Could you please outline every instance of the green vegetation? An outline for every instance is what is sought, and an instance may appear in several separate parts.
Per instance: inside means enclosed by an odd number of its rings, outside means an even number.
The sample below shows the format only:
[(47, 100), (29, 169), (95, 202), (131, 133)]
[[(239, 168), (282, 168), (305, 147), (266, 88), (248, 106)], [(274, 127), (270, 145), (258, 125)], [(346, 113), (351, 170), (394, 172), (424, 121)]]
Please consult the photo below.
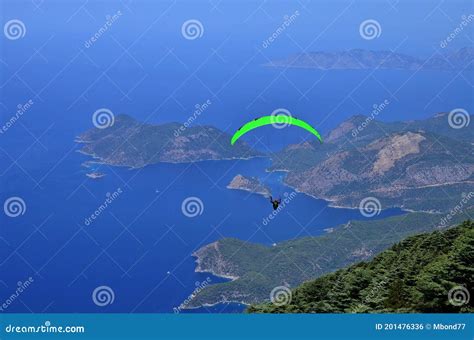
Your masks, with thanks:
[(102, 162), (111, 165), (133, 167), (137, 168), (160, 162), (182, 163), (206, 160), (213, 160), (254, 157), (261, 155), (239, 140), (233, 147), (229, 144), (230, 136), (214, 127), (206, 126), (191, 126), (186, 128), (178, 123), (172, 123), (160, 125), (143, 124), (126, 115), (118, 115), (113, 125), (105, 129), (92, 129), (79, 136), (77, 141), (85, 143), (81, 152), (92, 156)]
[[(234, 281), (210, 285), (197, 294), (190, 307), (217, 303), (223, 301), (235, 301), (250, 304), (268, 300), (271, 291), (274, 287), (284, 285), (295, 287), (305, 282), (361, 261), (367, 260), (400, 241), (409, 236), (438, 229), (444, 214), (410, 213), (405, 215), (370, 221), (352, 221), (336, 228), (333, 232), (317, 237), (307, 237), (286, 241), (271, 247), (241, 241), (237, 239), (225, 238), (202, 248), (194, 254), (198, 260), (198, 271), (211, 272), (218, 275), (237, 277)], [(474, 213), (474, 208), (464, 213), (455, 214), (449, 225), (460, 223)]]
[[(447, 230), (412, 236), (384, 251), (369, 262), (362, 262), (305, 283), (291, 292), (292, 297), (290, 303), (280, 306), (269, 303), (249, 307), (247, 312), (256, 313), (409, 313), (415, 312), (430, 313), (439, 313), (474, 312), (474, 303), (472, 298), (467, 302), (468, 291), (474, 281), (474, 222), (467, 221), (458, 226)], [(461, 289), (466, 290), (462, 299)], [(463, 300), (451, 300), (457, 296)], [(449, 294), (452, 289), (458, 292)]]

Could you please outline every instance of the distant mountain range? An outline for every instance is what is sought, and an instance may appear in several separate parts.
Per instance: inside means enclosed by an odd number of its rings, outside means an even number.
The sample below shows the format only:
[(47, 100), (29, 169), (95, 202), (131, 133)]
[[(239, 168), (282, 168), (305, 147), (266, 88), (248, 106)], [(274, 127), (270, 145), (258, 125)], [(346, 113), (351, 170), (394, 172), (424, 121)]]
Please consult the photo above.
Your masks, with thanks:
[(159, 162), (180, 163), (193, 162), (206, 160), (245, 159), (261, 155), (262, 154), (250, 148), (245, 142), (238, 141), (233, 147), (230, 143), (230, 136), (217, 128), (209, 126), (194, 126), (185, 128), (182, 124), (174, 123), (155, 125), (141, 123), (127, 115), (118, 115), (115, 119), (113, 125), (104, 129), (94, 128), (87, 131), (76, 138), (76, 142), (84, 144), (80, 152), (94, 157), (97, 162), (111, 165), (138, 168)]
[(474, 260), (474, 222), (467, 221), (452, 229), (414, 236), (408, 238), (386, 250), (368, 262), (362, 262), (305, 283), (282, 298), (281, 305), (270, 303), (252, 306), (247, 311), (254, 313), (454, 313), (459, 312), (470, 313), (474, 312), (474, 302), (469, 297), (474, 279), (472, 264)]
[(466, 47), (454, 52), (438, 53), (426, 59), (419, 58), (400, 53), (388, 51), (374, 51), (359, 49), (355, 49), (347, 51), (333, 52), (324, 52), (324, 51), (295, 54), (283, 60), (275, 60), (265, 64), (264, 66), (275, 67), (306, 68), (310, 68), (327, 70), (336, 69), (342, 70), (353, 69), (377, 69), (428, 70), (458, 70), (473, 67), (472, 63), (474, 60), (474, 48)]
[(455, 207), (464, 196), (474, 191), (474, 129), (470, 126), (457, 129), (450, 127), (448, 113), (440, 113), (426, 120), (402, 122), (382, 122), (370, 117), (358, 115), (343, 122), (326, 137), (323, 144), (315, 142), (291, 145), (273, 157), (273, 164), (270, 170), (284, 170), (288, 172), (285, 182), (299, 191), (331, 202), (332, 206), (357, 207), (364, 197), (375, 197), (381, 202), (380, 208), (399, 207), (409, 210), (424, 211), (447, 211)]

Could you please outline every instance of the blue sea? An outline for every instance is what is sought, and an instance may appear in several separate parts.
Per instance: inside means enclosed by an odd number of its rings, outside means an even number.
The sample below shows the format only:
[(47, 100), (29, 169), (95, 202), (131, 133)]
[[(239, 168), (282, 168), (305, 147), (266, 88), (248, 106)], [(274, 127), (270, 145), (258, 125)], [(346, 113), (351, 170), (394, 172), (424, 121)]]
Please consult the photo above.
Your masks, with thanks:
[[(272, 212), (270, 203), (261, 195), (225, 188), (236, 174), (258, 177), (271, 188), (273, 195), (283, 197), (293, 191), (283, 184), (284, 172), (267, 173), (271, 159), (208, 161), (190, 164), (158, 164), (136, 169), (94, 165), (105, 177), (95, 180), (85, 177), (90, 170), (80, 165), (91, 158), (77, 152), (81, 146), (73, 141), (79, 134), (93, 127), (92, 116), (97, 109), (107, 108), (116, 115), (123, 113), (148, 123), (185, 122), (199, 105), (209, 100), (211, 104), (192, 124), (212, 125), (230, 133), (250, 119), (284, 108), (299, 118), (307, 120), (324, 134), (354, 114), (370, 114), (374, 106), (387, 100), (391, 103), (377, 118), (387, 121), (421, 119), (460, 107), (473, 112), (472, 72), (392, 71), (330, 71), (270, 68), (262, 66), (270, 60), (282, 58), (302, 50), (389, 49), (426, 58), (436, 52), (440, 41), (453, 30), (452, 23), (440, 20), (444, 15), (427, 4), (397, 3), (397, 12), (371, 1), (359, 6), (349, 1), (320, 5), (303, 1), (272, 4), (264, 2), (130, 2), (126, 1), (60, 2), (3, 1), (0, 6), (2, 25), (15, 18), (24, 24), (22, 38), (12, 40), (2, 36), (0, 50), (0, 124), (4, 126), (0, 135), (0, 202), (16, 196), (23, 200), (22, 214), (14, 218), (0, 213), (0, 302), (6, 301), (31, 277), (33, 282), (2, 309), (6, 312), (172, 312), (203, 282), (218, 283), (226, 280), (206, 273), (196, 273), (192, 251), (224, 237), (233, 237), (270, 246), (289, 239), (324, 234), (324, 229), (364, 217), (356, 209), (329, 208), (327, 203), (299, 193), (271, 223), (262, 222)], [(262, 151), (274, 150), (312, 137), (296, 129), (262, 129), (245, 138)], [(373, 15), (382, 23), (383, 32), (379, 39), (369, 41), (360, 38), (358, 24)], [(202, 36), (192, 40), (184, 38), (181, 29), (183, 22), (197, 18), (203, 26)], [(281, 24), (285, 15), (290, 15), (299, 12), (294, 22), (268, 48), (261, 45)], [(112, 289), (113, 302), (103, 307), (92, 298), (95, 288), (103, 286)], [(456, 20), (470, 8), (467, 1), (455, 5), (445, 4), (443, 10)], [(183, 213), (182, 202), (191, 197), (199, 198), (199, 214), (190, 217)], [(240, 312), (244, 306), (224, 304), (191, 312)], [(448, 47), (454, 49), (469, 45), (470, 27)], [(117, 18), (92, 44), (88, 42), (114, 14)], [(403, 213), (399, 209), (388, 209), (375, 219)], [(8, 123), (20, 108), (23, 113), (12, 123)]]

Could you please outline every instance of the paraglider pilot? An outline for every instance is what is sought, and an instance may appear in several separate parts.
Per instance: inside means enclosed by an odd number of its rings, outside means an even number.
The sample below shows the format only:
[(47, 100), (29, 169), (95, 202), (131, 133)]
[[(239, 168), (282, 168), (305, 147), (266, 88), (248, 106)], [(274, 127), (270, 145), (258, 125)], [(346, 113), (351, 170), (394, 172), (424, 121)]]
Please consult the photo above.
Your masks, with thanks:
[(271, 195), (270, 197), (270, 202), (272, 203), (274, 211), (275, 210), (277, 210), (281, 202), (281, 198), (279, 199), (275, 199), (274, 201)]

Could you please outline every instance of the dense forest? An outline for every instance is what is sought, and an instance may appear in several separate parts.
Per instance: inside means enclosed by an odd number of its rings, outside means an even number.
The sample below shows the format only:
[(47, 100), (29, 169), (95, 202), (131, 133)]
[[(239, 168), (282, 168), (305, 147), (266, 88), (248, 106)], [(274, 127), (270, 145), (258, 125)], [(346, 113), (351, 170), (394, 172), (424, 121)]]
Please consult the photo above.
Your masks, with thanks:
[(474, 312), (473, 302), (469, 295), (474, 279), (474, 222), (468, 221), (447, 230), (412, 236), (384, 251), (370, 261), (359, 263), (303, 284), (291, 292), (291, 301), (281, 306), (270, 303), (249, 306), (248, 312), (253, 313), (411, 313), (415, 312), (426, 313), (461, 313)]

